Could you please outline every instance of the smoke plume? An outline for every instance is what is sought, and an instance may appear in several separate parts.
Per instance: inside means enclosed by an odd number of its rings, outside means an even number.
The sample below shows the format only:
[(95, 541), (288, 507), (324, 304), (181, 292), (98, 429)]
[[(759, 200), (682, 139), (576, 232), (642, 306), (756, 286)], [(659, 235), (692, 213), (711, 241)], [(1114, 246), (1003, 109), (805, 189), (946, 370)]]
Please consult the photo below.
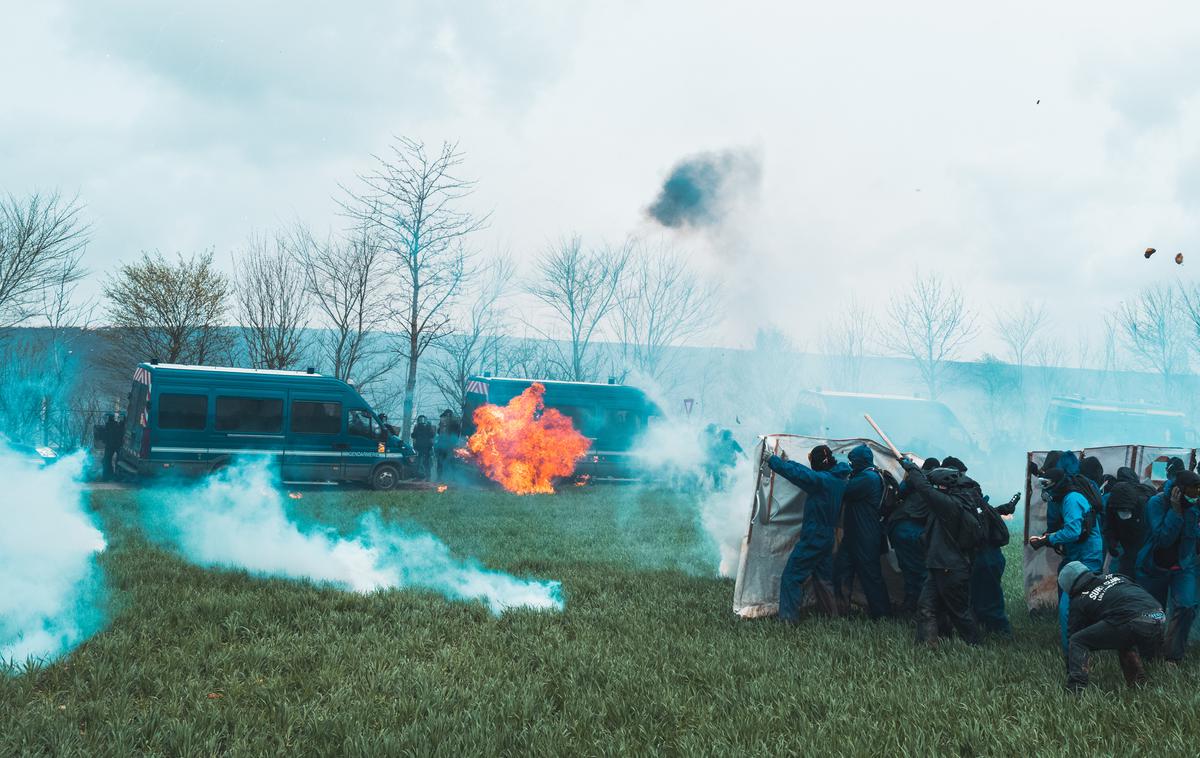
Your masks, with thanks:
[(83, 507), (85, 495), (80, 482), (84, 461), (81, 453), (44, 468), (26, 456), (5, 447), (0, 449), (0, 478), (4, 483), (4, 496), (0, 504), (0, 669), (20, 670), (27, 664), (49, 662), (74, 648), (103, 625), (104, 582), (95, 558), (106, 546), (105, 539)]
[(703, 228), (719, 226), (739, 200), (751, 198), (757, 192), (761, 179), (761, 161), (754, 152), (747, 150), (725, 150), (691, 156), (679, 162), (666, 178), (658, 196), (647, 210), (647, 214), (661, 225), (671, 228)]
[(256, 575), (308, 580), (362, 593), (394, 588), (417, 587), (431, 589), (453, 600), (483, 600), (494, 615), (512, 607), (562, 610), (561, 585), (554, 581), (525, 580), (487, 569), (472, 560), (457, 560), (437, 537), (425, 532), (409, 533), (384, 523), (374, 512), (360, 518), (353, 537), (345, 537), (327, 528), (301, 528), (288, 512), (283, 494), (273, 485), (277, 478), (267, 461), (248, 461), (229, 467), (194, 487), (148, 491), (143, 507), (145, 524), (152, 537), (172, 547), (198, 566), (242, 569)]
[(739, 458), (734, 466), (721, 469), (713, 466), (712, 439), (704, 429), (695, 424), (676, 419), (663, 419), (654, 421), (639, 439), (633, 453), (641, 467), (674, 491), (695, 493), (696, 517), (709, 540), (711, 564), (718, 576), (735, 577), (743, 537), (747, 526), (755, 472), (748, 458)]

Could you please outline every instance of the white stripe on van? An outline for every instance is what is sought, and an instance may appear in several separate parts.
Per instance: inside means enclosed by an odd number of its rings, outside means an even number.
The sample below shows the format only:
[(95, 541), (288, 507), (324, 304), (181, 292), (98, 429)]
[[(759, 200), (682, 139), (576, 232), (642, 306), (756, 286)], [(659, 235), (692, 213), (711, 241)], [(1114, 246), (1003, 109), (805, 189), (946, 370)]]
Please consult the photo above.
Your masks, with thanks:
[(317, 451), (295, 450), (291, 451), (279, 450), (268, 450), (253, 448), (241, 448), (233, 449), (211, 448), (175, 447), (153, 447), (150, 452), (155, 453), (213, 453), (281, 455), (287, 454), (299, 456), (301, 455), (308, 456), (331, 457), (343, 455), (343, 451)]

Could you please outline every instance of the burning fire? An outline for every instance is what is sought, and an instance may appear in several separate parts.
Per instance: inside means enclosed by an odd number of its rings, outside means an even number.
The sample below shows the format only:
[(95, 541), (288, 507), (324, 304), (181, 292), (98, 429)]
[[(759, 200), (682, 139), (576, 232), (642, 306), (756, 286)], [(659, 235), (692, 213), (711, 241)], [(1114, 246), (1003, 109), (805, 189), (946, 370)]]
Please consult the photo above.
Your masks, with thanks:
[(441, 484), (436, 487), (436, 491), (440, 493), (447, 491), (448, 487), (447, 485)]
[(569, 418), (553, 409), (545, 409), (543, 397), (546, 389), (539, 383), (535, 383), (503, 407), (489, 404), (477, 408), (473, 417), (477, 430), (467, 442), (470, 453), (484, 474), (516, 494), (553, 493), (552, 479), (570, 476), (574, 471), (576, 461), (587, 451), (590, 441), (574, 428)]

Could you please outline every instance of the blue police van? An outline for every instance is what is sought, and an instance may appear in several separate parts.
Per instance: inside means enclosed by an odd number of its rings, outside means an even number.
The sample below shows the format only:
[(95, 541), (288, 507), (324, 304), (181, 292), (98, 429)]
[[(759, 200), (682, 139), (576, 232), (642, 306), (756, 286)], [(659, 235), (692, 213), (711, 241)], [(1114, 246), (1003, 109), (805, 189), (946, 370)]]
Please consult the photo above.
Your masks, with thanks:
[(269, 456), (277, 461), (284, 481), (364, 483), (378, 490), (389, 490), (417, 474), (415, 451), (394, 434), (351, 384), (309, 371), (286, 371), (161, 364), (152, 361), (136, 367), (128, 403), (126, 433), (118, 458), (122, 468), (144, 477), (166, 473), (205, 474), (219, 469), (238, 456)]

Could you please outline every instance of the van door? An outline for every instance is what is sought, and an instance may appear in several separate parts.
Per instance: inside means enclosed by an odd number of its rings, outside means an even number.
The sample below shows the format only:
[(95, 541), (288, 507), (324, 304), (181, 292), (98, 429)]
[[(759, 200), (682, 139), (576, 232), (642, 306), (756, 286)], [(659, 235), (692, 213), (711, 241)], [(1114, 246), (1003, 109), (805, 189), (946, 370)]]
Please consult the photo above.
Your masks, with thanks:
[(288, 413), (288, 429), (283, 466), (283, 478), (290, 481), (340, 481), (344, 479), (343, 456), (346, 449), (343, 432), (343, 404), (338, 400), (332, 400), (327, 397), (306, 396), (292, 393)]
[(373, 414), (368, 410), (359, 408), (347, 410), (346, 439), (348, 449), (344, 458), (345, 472), (344, 476), (347, 481), (364, 482), (368, 480), (375, 465), (385, 454), (384, 438), (381, 425)]

